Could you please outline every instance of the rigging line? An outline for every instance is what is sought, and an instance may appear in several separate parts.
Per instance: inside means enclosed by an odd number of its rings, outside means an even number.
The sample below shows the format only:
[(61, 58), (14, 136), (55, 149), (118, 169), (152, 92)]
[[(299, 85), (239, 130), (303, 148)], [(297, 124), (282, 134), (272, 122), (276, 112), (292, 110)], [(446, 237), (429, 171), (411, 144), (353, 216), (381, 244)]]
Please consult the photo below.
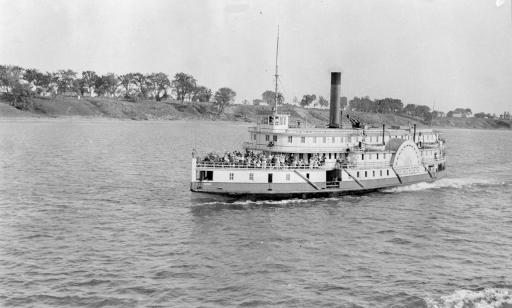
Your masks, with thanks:
[(276, 53), (275, 70), (275, 99), (274, 114), (277, 114), (277, 110), (278, 92), (278, 77), (279, 79), (278, 70), (278, 61), (279, 43), (279, 25), (278, 25), (276, 49)]

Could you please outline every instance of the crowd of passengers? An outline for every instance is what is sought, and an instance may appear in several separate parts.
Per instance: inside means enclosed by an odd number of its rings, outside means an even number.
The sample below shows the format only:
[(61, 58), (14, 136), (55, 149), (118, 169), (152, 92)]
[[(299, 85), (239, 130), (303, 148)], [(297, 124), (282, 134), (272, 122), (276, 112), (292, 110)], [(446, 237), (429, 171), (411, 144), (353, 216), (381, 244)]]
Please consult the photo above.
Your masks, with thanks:
[(325, 165), (325, 156), (321, 156), (317, 154), (312, 155), (309, 161), (302, 159), (296, 159), (294, 155), (290, 154), (270, 154), (266, 155), (262, 153), (256, 153), (247, 149), (245, 152), (238, 151), (228, 152), (223, 154), (215, 153), (208, 153), (205, 157), (198, 159), (198, 162), (203, 163), (223, 164), (230, 165), (241, 165), (251, 167), (264, 167), (268, 166), (283, 167), (319, 167)]

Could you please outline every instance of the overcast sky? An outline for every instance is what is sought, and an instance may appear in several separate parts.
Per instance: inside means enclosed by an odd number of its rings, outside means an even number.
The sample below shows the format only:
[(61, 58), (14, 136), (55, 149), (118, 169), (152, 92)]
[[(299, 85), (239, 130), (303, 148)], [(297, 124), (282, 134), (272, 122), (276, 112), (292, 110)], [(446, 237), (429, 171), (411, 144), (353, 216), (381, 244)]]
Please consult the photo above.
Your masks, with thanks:
[(501, 112), (505, 110), (512, 111), (512, 24), (510, 0), (442, 0), (262, 1), (228, 0), (224, 1), (166, 1), (146, 0), (142, 1), (0, 0), (0, 64), (10, 64), (50, 71), (67, 68), (78, 71), (93, 70), (101, 73), (164, 72), (170, 75), (180, 72), (192, 74), (200, 83), (214, 89), (224, 86), (230, 87), (238, 93), (237, 100), (259, 98), (264, 90), (272, 89), (277, 25), (280, 25), (280, 60), (281, 88), (288, 101), (307, 93), (329, 97), (330, 71), (342, 71), (342, 93), (348, 97), (368, 95), (373, 98), (391, 97), (400, 98), (406, 103), (425, 104), (446, 111), (459, 107), (468, 107), (476, 111)]

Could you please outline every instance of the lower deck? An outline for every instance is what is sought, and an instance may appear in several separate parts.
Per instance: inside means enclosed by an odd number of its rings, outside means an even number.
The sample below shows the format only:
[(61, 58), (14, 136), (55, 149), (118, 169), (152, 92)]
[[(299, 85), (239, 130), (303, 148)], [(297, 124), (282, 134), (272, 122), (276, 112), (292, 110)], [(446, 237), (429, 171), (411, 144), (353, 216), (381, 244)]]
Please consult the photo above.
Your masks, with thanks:
[(253, 196), (278, 198), (331, 196), (344, 194), (361, 193), (386, 188), (412, 184), (423, 182), (432, 182), (446, 175), (446, 170), (442, 170), (431, 172), (426, 170), (422, 173), (406, 175), (400, 175), (393, 170), (389, 176), (384, 175), (380, 177), (369, 177), (357, 178), (353, 172), (342, 169), (341, 174), (346, 173), (345, 177), (341, 176), (337, 181), (315, 181), (312, 174), (307, 177), (299, 172), (293, 172), (300, 180), (285, 182), (280, 181), (278, 182), (273, 181), (274, 173), (265, 173), (267, 179), (266, 183), (249, 181), (243, 182), (219, 181), (192, 181), (190, 191), (233, 196)]

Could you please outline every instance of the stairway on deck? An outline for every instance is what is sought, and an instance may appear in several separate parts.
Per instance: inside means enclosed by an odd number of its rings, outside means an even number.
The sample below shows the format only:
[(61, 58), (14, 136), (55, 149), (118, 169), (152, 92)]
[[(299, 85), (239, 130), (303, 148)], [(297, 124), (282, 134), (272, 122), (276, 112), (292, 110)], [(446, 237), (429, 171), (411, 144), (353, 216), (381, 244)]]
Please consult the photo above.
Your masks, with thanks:
[(341, 118), (341, 127), (344, 128), (352, 128), (352, 124), (347, 115), (346, 111), (343, 111)]

